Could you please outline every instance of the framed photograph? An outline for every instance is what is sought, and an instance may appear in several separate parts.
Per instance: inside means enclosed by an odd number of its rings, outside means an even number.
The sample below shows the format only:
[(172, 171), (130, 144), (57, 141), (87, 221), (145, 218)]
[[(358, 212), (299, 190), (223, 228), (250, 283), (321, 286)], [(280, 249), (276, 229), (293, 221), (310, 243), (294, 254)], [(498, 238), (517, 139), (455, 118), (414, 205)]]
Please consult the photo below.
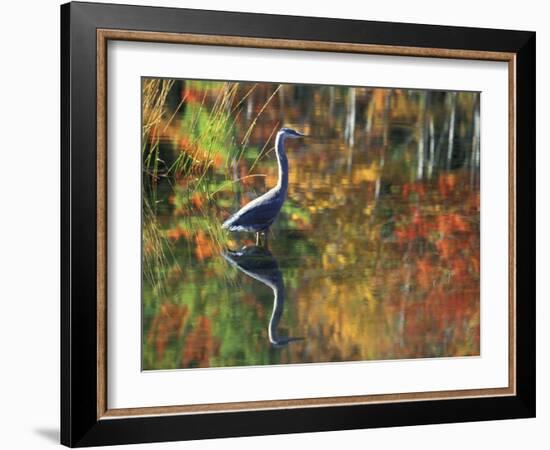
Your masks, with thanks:
[(535, 32), (516, 31), (69, 2), (61, 7), (62, 100), (62, 194), (61, 441), (70, 447), (535, 417)]

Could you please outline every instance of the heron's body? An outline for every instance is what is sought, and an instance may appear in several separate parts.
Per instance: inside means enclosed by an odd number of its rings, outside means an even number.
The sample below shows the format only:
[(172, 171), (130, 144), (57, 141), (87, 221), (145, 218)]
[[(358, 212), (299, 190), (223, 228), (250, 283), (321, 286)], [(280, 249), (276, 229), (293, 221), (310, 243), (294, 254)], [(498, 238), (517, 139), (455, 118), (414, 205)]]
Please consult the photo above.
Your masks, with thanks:
[(275, 220), (284, 202), (286, 195), (281, 196), (276, 187), (248, 203), (236, 213), (223, 223), (222, 228), (232, 231), (261, 232), (268, 229)]
[(221, 227), (232, 231), (242, 231), (259, 233), (265, 231), (273, 224), (285, 201), (288, 189), (288, 160), (285, 153), (284, 145), (286, 137), (299, 137), (303, 135), (287, 128), (282, 128), (277, 134), (275, 146), (279, 172), (277, 185), (264, 194), (248, 203), (224, 222)]

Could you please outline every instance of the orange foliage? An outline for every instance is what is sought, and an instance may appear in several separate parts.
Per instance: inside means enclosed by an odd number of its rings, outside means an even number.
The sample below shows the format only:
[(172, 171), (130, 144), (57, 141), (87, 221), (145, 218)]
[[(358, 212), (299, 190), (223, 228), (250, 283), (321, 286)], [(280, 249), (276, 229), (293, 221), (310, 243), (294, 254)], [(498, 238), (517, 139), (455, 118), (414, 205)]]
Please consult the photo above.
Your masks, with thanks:
[(149, 344), (154, 343), (156, 351), (156, 357), (158, 361), (162, 360), (168, 341), (173, 338), (181, 336), (188, 316), (188, 307), (185, 305), (177, 305), (168, 303), (164, 303), (160, 307), (159, 311), (153, 319), (151, 326), (148, 331), (147, 340)]
[(172, 241), (176, 241), (180, 239), (180, 238), (184, 238), (188, 239), (192, 236), (191, 235), (189, 231), (179, 226), (175, 226), (177, 227), (169, 229), (166, 232), (166, 237)]
[(214, 253), (215, 249), (215, 245), (214, 244), (204, 231), (200, 230), (195, 236), (195, 242), (196, 246), (195, 250), (195, 254), (198, 260), (202, 261), (206, 259), (211, 257)]
[(209, 318), (205, 316), (199, 316), (197, 319), (193, 328), (188, 334), (181, 352), (181, 367), (209, 367), (209, 361), (212, 356), (216, 356), (219, 352), (220, 345), (218, 340), (215, 340), (212, 334), (212, 327)]
[(438, 187), (440, 194), (444, 197), (446, 197), (452, 193), (456, 185), (456, 175), (453, 173), (448, 173), (446, 174), (441, 174), (438, 179)]
[(204, 197), (201, 193), (197, 192), (195, 192), (191, 197), (191, 202), (196, 209), (201, 209), (204, 203)]

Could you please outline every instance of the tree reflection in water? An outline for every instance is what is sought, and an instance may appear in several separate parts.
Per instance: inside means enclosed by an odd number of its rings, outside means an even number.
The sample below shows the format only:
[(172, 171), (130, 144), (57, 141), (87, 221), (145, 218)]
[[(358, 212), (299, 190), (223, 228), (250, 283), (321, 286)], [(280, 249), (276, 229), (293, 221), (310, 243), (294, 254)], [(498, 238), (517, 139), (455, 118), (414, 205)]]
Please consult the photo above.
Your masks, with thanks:
[[(479, 93), (289, 84), (143, 79), (143, 323), (142, 357), (144, 370), (466, 356), (480, 354), (480, 186)], [(284, 124), (309, 134), (307, 142), (289, 142), (289, 182), (287, 200), (270, 231), (270, 255), (255, 247), (251, 233), (228, 233), (219, 226), (230, 214), (277, 183), (277, 164), (273, 150), (275, 132)], [(280, 346), (271, 344), (286, 339), (280, 336), (304, 336), (303, 340)]]

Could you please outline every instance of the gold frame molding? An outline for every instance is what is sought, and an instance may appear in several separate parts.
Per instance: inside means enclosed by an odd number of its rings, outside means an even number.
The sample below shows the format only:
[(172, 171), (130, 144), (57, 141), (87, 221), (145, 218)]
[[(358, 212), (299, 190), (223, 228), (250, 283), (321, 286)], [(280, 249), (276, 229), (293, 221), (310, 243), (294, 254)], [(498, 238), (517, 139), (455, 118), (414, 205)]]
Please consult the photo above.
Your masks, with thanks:
[[(515, 140), (516, 118), (516, 57), (515, 53), (379, 45), (253, 38), (230, 36), (166, 33), (105, 29), (97, 29), (97, 36), (97, 312), (97, 420), (136, 416), (145, 416), (208, 413), (348, 405), (358, 404), (505, 396), (516, 396), (516, 242), (515, 229), (516, 217)], [(107, 402), (107, 219), (107, 42), (113, 40), (222, 46), (370, 54), (400, 56), (482, 60), (507, 62), (509, 77), (509, 220), (509, 298), (508, 387), (498, 388), (352, 396), (241, 402), (192, 405), (156, 406), (133, 408), (109, 409)]]

